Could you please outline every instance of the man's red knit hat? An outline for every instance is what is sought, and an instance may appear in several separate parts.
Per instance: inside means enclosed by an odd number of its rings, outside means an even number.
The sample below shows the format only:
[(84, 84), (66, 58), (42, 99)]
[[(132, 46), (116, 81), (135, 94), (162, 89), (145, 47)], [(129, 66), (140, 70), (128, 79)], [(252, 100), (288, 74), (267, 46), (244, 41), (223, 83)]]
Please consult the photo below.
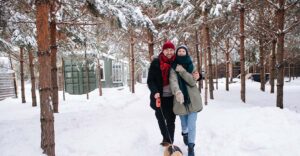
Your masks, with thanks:
[(175, 50), (175, 48), (174, 44), (170, 41), (169, 40), (165, 42), (163, 46), (162, 51), (166, 49), (170, 48), (174, 50)]

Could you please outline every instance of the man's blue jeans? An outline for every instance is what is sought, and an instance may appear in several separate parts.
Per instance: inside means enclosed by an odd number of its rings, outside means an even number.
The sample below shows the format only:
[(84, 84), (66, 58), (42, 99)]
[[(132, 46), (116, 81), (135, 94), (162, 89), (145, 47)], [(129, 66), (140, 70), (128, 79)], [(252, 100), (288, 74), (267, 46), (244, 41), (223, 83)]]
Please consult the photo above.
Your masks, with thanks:
[(181, 124), (182, 128), (182, 132), (184, 133), (188, 133), (188, 143), (195, 143), (196, 131), (196, 124), (197, 116), (197, 112), (192, 112), (186, 115), (180, 115)]

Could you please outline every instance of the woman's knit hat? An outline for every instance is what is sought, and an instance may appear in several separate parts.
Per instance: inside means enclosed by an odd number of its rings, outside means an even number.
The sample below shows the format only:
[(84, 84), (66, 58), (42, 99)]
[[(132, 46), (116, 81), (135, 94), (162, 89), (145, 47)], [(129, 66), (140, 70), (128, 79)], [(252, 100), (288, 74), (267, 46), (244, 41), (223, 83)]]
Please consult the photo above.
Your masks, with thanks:
[(174, 50), (175, 50), (175, 48), (174, 44), (170, 41), (169, 40), (165, 42), (163, 46), (162, 51), (164, 51), (166, 49), (170, 48)]
[(176, 56), (177, 54), (179, 49), (185, 49), (186, 53), (186, 55), (190, 55), (188, 53), (188, 47), (186, 45), (182, 45), (177, 48), (175, 54), (176, 52)]

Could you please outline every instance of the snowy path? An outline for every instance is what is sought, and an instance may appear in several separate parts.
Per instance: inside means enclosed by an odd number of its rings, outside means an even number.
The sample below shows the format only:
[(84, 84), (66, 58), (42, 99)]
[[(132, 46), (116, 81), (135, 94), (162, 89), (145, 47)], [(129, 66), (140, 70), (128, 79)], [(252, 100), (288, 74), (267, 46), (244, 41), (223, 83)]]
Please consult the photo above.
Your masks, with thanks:
[[(273, 106), (275, 103), (275, 95), (272, 95), (267, 92), (260, 92), (258, 83), (247, 81), (246, 104), (241, 103), (239, 99), (239, 83), (230, 85), (230, 92), (224, 91), (224, 84), (220, 83), (219, 90), (215, 92), (216, 99), (210, 102), (198, 116), (197, 127), (196, 156), (300, 156), (300, 126), (299, 101), (297, 97), (300, 92), (300, 81), (298, 80), (286, 85), (285, 90), (285, 102), (288, 109), (281, 110)], [(116, 89), (104, 89), (104, 97), (98, 97), (97, 89), (90, 94), (90, 100), (86, 100), (86, 95), (78, 96), (67, 95), (67, 100), (63, 102), (61, 98), (60, 113), (55, 115), (56, 156), (117, 156), (121, 155), (136, 156), (157, 156), (162, 155), (163, 148), (158, 145), (161, 140), (160, 134), (153, 110), (149, 106), (149, 92), (145, 84), (138, 84), (136, 87), (136, 94), (129, 93), (127, 89), (120, 90)], [(0, 102), (0, 156), (16, 156), (21, 155), (40, 156), (42, 152), (40, 148), (40, 135), (39, 108), (32, 108), (30, 102), (30, 87), (27, 87), (27, 104), (20, 104), (21, 99), (7, 99)], [(180, 133), (180, 122), (178, 117), (176, 121), (175, 142), (186, 154), (186, 148), (183, 144)]]

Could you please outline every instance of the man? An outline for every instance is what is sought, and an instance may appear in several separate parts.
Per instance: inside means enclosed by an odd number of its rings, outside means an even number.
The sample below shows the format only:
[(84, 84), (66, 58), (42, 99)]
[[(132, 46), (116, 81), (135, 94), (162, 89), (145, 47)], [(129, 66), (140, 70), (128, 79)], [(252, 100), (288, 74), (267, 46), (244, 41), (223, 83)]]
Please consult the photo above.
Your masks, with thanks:
[[(167, 146), (174, 141), (175, 121), (176, 116), (173, 112), (173, 96), (170, 88), (169, 81), (169, 72), (172, 64), (175, 59), (174, 51), (175, 53), (175, 47), (173, 43), (167, 40), (162, 47), (162, 52), (159, 54), (158, 58), (154, 58), (150, 65), (147, 82), (149, 88), (151, 93), (150, 96), (150, 105), (155, 111), (155, 115), (157, 119), (159, 126), (161, 134), (163, 138), (162, 142), (160, 144), (163, 146)], [(161, 108), (156, 107), (156, 99), (161, 98)], [(164, 117), (166, 121), (166, 126), (165, 124)]]

